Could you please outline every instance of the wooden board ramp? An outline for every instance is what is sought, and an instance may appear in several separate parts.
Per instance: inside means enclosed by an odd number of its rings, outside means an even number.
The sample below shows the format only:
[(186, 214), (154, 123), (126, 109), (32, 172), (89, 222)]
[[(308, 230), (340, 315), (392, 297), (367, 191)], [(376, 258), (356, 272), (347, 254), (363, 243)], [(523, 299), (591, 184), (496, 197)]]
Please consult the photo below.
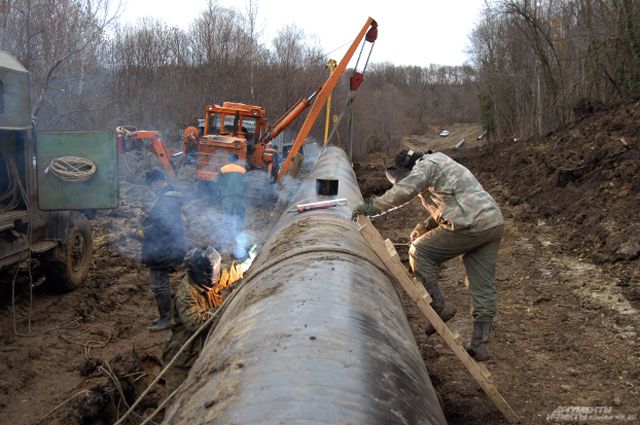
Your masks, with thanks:
[(478, 363), (467, 353), (462, 344), (462, 339), (458, 332), (449, 328), (430, 305), (432, 300), (425, 288), (421, 283), (415, 280), (401, 262), (393, 243), (389, 240), (385, 241), (367, 216), (359, 216), (358, 221), (360, 225), (359, 231), (366, 241), (407, 293), (416, 303), (419, 309), (458, 358), (492, 401), (509, 423), (514, 424), (519, 423), (519, 417), (495, 387), (489, 379), (491, 374), (484, 364)]

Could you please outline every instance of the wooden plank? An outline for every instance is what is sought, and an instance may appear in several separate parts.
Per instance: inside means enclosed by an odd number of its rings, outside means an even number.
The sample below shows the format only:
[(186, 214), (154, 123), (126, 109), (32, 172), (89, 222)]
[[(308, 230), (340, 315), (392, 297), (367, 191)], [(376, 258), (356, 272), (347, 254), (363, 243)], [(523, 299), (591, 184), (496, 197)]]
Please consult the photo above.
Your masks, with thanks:
[(504, 416), (508, 422), (514, 424), (519, 422), (519, 417), (489, 380), (490, 373), (486, 367), (475, 362), (459, 342), (462, 338), (450, 330), (430, 305), (431, 298), (423, 296), (426, 290), (422, 284), (413, 280), (410, 274), (401, 262), (392, 243), (384, 241), (382, 237), (371, 223), (368, 217), (359, 216), (358, 222), (361, 226), (359, 230), (362, 236), (411, 298), (415, 301), (419, 309), (470, 373)]
[(484, 376), (488, 379), (491, 377), (491, 373), (484, 364), (476, 362), (477, 365), (480, 369)]
[(451, 330), (454, 337), (454, 339), (458, 344), (462, 345), (463, 343), (462, 337), (460, 335), (457, 330), (453, 329)]

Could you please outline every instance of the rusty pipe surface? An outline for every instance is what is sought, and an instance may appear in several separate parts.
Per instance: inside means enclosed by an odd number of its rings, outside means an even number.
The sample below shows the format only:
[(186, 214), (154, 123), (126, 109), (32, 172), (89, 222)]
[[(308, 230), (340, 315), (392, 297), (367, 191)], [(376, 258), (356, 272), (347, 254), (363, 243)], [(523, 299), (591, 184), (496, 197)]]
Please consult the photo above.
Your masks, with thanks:
[[(389, 273), (358, 232), (357, 225), (350, 220), (351, 208), (362, 201), (355, 175), (343, 150), (329, 146), (295, 194), (289, 208), (282, 215), (241, 285), (230, 298), (217, 326), (210, 335), (200, 356), (166, 414), (164, 424), (412, 424), (441, 425), (446, 421)], [(296, 204), (320, 201), (333, 198), (316, 194), (316, 178), (340, 179), (337, 198), (348, 198), (349, 205), (300, 213), (294, 210)]]

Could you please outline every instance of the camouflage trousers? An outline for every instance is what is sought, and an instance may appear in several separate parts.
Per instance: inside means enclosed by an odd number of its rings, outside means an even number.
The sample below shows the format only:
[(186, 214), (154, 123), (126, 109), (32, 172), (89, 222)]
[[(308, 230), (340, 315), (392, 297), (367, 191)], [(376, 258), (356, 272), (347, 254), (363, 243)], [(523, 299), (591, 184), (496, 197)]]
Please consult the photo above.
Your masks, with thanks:
[(409, 250), (411, 268), (418, 279), (427, 287), (436, 283), (438, 267), (441, 263), (461, 255), (465, 266), (466, 274), (465, 284), (470, 292), (474, 319), (492, 319), (496, 313), (496, 300), (495, 269), (498, 249), (504, 232), (503, 224), (478, 233), (455, 232), (439, 228), (429, 231), (414, 241)]

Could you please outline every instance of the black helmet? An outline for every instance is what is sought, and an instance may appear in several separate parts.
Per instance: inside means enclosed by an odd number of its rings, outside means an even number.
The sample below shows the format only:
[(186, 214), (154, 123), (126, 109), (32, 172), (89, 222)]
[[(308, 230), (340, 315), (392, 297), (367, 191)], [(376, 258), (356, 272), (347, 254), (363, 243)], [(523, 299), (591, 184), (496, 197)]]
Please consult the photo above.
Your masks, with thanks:
[(221, 271), (221, 256), (213, 247), (208, 246), (204, 248), (195, 248), (189, 251), (186, 255), (184, 261), (187, 268), (190, 278), (200, 285), (208, 289), (213, 288), (217, 283), (220, 277)]
[[(394, 166), (387, 168), (385, 172), (387, 179), (393, 184), (407, 176), (417, 161), (425, 155), (424, 152), (402, 149), (396, 156), (394, 160)], [(431, 151), (426, 152), (431, 154)]]

